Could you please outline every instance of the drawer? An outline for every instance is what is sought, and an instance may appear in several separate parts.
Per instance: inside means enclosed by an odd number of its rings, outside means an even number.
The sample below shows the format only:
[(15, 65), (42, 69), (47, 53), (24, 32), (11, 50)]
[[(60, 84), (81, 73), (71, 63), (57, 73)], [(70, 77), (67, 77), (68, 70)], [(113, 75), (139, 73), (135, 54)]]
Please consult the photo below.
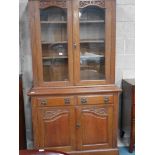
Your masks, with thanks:
[(37, 99), (38, 101), (38, 106), (64, 106), (73, 105), (74, 103), (74, 97), (72, 96), (66, 96), (62, 97), (41, 97)]
[(94, 104), (113, 104), (113, 95), (90, 95), (88, 96), (78, 96), (78, 104), (82, 105), (91, 104), (89, 105)]

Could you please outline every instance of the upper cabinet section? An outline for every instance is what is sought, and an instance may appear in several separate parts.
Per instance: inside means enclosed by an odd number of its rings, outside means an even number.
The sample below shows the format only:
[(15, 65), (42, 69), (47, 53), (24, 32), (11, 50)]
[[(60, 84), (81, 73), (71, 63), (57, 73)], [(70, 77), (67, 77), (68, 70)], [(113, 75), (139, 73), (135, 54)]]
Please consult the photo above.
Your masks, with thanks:
[(68, 54), (67, 27), (67, 9), (56, 7), (51, 7), (49, 8), (40, 10), (41, 30), (41, 35), (42, 53), (43, 73), (43, 79), (45, 82), (56, 81), (67, 81), (69, 80), (68, 67)]
[(30, 16), (30, 24), (31, 32), (33, 61), (34, 83), (35, 86), (63, 86), (82, 85), (107, 84), (114, 83), (115, 49), (114, 51), (115, 24), (114, 19), (115, 15), (114, 10), (114, 0), (41, 0), (32, 1), (30, 0), (29, 4)]
[(80, 27), (80, 79), (83, 80), (105, 80), (105, 9), (100, 8), (95, 6), (87, 6), (89, 7), (79, 9)]

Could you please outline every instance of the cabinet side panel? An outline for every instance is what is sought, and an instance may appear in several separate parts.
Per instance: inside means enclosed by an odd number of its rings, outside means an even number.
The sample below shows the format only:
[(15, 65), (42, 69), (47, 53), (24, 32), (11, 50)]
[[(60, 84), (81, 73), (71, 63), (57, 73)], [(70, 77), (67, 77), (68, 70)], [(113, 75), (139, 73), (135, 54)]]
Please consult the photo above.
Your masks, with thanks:
[(119, 99), (119, 95), (120, 94), (116, 93), (114, 95), (114, 109), (113, 114), (114, 112), (113, 119), (113, 147), (117, 147), (117, 141), (118, 127), (118, 107)]
[(35, 97), (34, 96), (31, 100), (32, 108), (32, 119), (33, 133), (34, 144), (34, 148), (39, 148), (40, 144), (39, 135), (39, 130), (38, 132), (39, 127), (38, 124), (38, 120), (37, 105), (37, 101)]
[(38, 86), (39, 84), (42, 80), (42, 69), (41, 65), (42, 67), (41, 56), (41, 48), (40, 41), (41, 43), (40, 34), (40, 23), (39, 6), (39, 1), (30, 1), (29, 4), (29, 16), (30, 26), (31, 42), (32, 57), (33, 61), (33, 72), (34, 86)]

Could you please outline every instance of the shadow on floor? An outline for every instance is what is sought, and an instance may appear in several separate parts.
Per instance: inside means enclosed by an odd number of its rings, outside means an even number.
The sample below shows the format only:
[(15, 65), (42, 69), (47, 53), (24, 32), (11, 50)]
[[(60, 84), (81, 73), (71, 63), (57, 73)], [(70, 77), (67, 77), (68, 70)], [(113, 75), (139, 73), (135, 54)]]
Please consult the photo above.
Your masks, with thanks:
[(129, 153), (128, 148), (129, 147), (119, 147), (119, 155), (135, 155), (135, 151), (132, 152), (134, 153)]

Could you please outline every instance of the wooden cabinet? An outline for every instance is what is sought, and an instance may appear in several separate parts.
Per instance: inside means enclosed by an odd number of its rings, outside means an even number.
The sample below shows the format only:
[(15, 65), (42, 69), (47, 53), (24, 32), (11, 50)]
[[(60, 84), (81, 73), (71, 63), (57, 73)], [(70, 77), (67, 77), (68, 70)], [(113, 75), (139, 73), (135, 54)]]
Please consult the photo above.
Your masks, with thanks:
[(68, 151), (72, 150), (75, 148), (74, 143), (75, 131), (75, 120), (74, 115), (75, 115), (73, 107), (65, 107), (61, 106), (63, 107), (49, 107), (39, 108), (38, 111), (38, 120), (40, 131), (39, 130), (40, 135), (39, 135), (41, 139), (40, 143), (40, 147), (45, 148), (43, 147), (47, 148), (52, 146), (55, 149), (63, 150)]
[(24, 107), (24, 103), (23, 92), (23, 88), (22, 81), (23, 83), (22, 76), (20, 73), (19, 78), (19, 150), (25, 149), (27, 148), (26, 141), (26, 131), (25, 122)]
[(30, 20), (30, 27), (32, 42), (33, 59), (34, 79), (34, 86), (63, 86), (78, 85), (109, 84), (114, 83), (115, 53), (114, 47), (115, 43), (114, 41), (115, 33), (114, 26), (115, 28), (115, 1), (113, 0), (43, 0), (38, 0), (32, 1), (30, 0), (29, 4)]
[(95, 106), (90, 105), (92, 106), (87, 106), (79, 107), (78, 115), (78, 121), (77, 125), (78, 131), (78, 139), (79, 141), (78, 148), (82, 150), (95, 149), (100, 149), (112, 147), (112, 131), (113, 113), (113, 107), (96, 106), (94, 105)]
[(33, 68), (33, 73), (34, 83), (33, 87), (28, 94), (31, 96), (34, 143), (34, 148), (42, 148), (59, 150), (68, 152), (69, 154), (94, 155), (118, 155), (117, 142), (117, 130), (118, 108), (118, 98), (120, 89), (116, 87), (114, 83), (115, 79), (115, 9), (115, 0), (29, 0), (29, 8), (30, 26)]
[(133, 152), (135, 143), (135, 79), (125, 79), (122, 81), (122, 85), (123, 93), (122, 97), (121, 116), (121, 130), (120, 135), (123, 139), (124, 134), (130, 136), (129, 147), (129, 152)]

